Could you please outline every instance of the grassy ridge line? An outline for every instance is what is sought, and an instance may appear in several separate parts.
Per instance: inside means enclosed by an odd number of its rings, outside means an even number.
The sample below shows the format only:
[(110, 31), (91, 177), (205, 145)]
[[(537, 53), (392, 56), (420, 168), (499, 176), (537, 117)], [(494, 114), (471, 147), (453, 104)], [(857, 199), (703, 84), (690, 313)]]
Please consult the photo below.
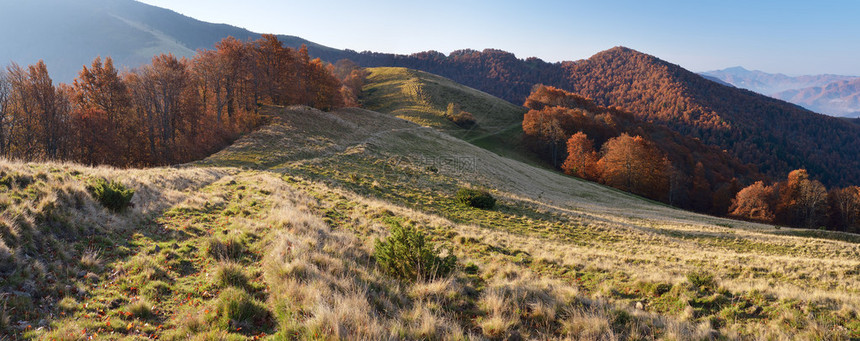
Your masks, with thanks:
[[(413, 122), (420, 125), (431, 127), (506, 157), (536, 165), (542, 163), (520, 144), (522, 133), (522, 120), (526, 109), (478, 90), (464, 86), (449, 79), (428, 73), (411, 69), (390, 67), (367, 68), (370, 73), (361, 95), (363, 106), (370, 110), (390, 114)], [(458, 104), (462, 110), (472, 113), (478, 124), (474, 128), (465, 129), (455, 125), (445, 117), (449, 102)]]

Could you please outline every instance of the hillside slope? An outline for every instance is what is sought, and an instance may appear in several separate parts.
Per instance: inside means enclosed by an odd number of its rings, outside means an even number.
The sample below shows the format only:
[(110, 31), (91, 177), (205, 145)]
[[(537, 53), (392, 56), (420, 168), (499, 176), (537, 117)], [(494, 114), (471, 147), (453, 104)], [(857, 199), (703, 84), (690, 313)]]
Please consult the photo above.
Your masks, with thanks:
[[(271, 334), (279, 338), (421, 339), (484, 338), (664, 339), (747, 338), (841, 339), (858, 336), (858, 238), (846, 234), (782, 229), (685, 212), (499, 156), (438, 131), (387, 115), (359, 109), (324, 112), (297, 107), (271, 110), (272, 124), (205, 160), (180, 167), (127, 171), (62, 164), (0, 163), (10, 185), (0, 187), (3, 207), (2, 257), (13, 260), (4, 267), (1, 328), (8, 333), (35, 338), (79, 338), (157, 337), (163, 339), (253, 338)], [(448, 278), (402, 285), (380, 273), (372, 256), (373, 241), (395, 225), (411, 225), (428, 235), (428, 239), (458, 256), (461, 269)], [(113, 178), (136, 190), (131, 209), (117, 214), (103, 209), (83, 187), (93, 177)], [(453, 196), (459, 186), (487, 187), (500, 201), (494, 210), (480, 210), (458, 205)]]
[[(527, 152), (522, 144), (522, 120), (526, 109), (478, 90), (457, 83), (449, 79), (421, 71), (402, 68), (393, 68), (379, 67), (367, 69), (370, 73), (361, 95), (362, 105), (370, 110), (393, 115), (421, 125), (431, 127), (509, 158), (533, 163), (537, 160)], [(460, 127), (446, 117), (446, 112), (450, 104), (455, 104), (463, 111), (470, 113), (477, 123), (473, 127)]]
[(763, 173), (778, 179), (794, 169), (804, 168), (830, 186), (844, 186), (860, 183), (860, 128), (837, 118), (814, 113), (794, 105), (745, 90), (724, 86), (707, 80), (678, 66), (639, 52), (621, 47), (617, 47), (597, 54), (586, 61), (565, 64), (570, 80), (570, 90), (591, 98), (601, 105), (620, 107), (642, 118), (671, 128), (683, 134), (701, 139), (705, 143), (727, 150), (741, 161), (758, 166)]

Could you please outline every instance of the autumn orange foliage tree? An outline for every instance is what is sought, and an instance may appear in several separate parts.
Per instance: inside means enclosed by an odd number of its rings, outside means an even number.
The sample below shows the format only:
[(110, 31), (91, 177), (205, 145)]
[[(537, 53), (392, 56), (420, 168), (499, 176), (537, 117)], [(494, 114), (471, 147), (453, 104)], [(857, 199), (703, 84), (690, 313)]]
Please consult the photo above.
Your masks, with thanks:
[(734, 217), (763, 222), (772, 222), (775, 216), (773, 210), (775, 191), (774, 186), (766, 186), (763, 181), (758, 181), (753, 184), (739, 191), (732, 203), (729, 214)]
[[(739, 178), (747, 180), (756, 179), (759, 175), (722, 151), (662, 127), (638, 120), (634, 115), (618, 109), (599, 106), (587, 98), (556, 88), (537, 85), (524, 104), (530, 109), (523, 119), (524, 141), (533, 151), (554, 165), (562, 159), (561, 169), (569, 174), (595, 181), (599, 181), (614, 187), (682, 207), (720, 214), (724, 214), (739, 187), (735, 185)], [(566, 150), (556, 147), (566, 140)]]
[(760, 181), (741, 190), (734, 199), (729, 214), (734, 217), (770, 223), (776, 223), (789, 226), (809, 228), (824, 228), (852, 232), (860, 232), (860, 187), (853, 186), (845, 188), (834, 189), (828, 192), (824, 185), (816, 180), (811, 179), (806, 169), (798, 169), (789, 173), (787, 179), (769, 186)]
[[(237, 136), (258, 126), (261, 122), (260, 109), (262, 105), (306, 105), (325, 110), (357, 103), (355, 91), (345, 100), (342, 89), (346, 86), (334, 73), (334, 67), (309, 57), (306, 48), (296, 50), (285, 47), (275, 36), (267, 35), (256, 41), (243, 42), (229, 37), (216, 44), (215, 49), (200, 51), (190, 60), (169, 55), (154, 56), (151, 63), (129, 72), (119, 73), (111, 58), (96, 58), (90, 66), (85, 66), (71, 85), (54, 85), (43, 61), (26, 68), (13, 64), (0, 72), (0, 156), (10, 158), (71, 160), (88, 164), (108, 164), (118, 166), (142, 166), (171, 164), (200, 158), (224, 146)], [(356, 67), (350, 70), (350, 86), (360, 88), (362, 71)]]
[(819, 181), (810, 179), (808, 172), (804, 169), (798, 169), (789, 173), (787, 180), (779, 184), (779, 201), (776, 208), (777, 218), (777, 222), (787, 225), (805, 227), (809, 228), (822, 226), (826, 220), (827, 209), (827, 190)]
[(567, 157), (562, 166), (562, 170), (567, 174), (582, 178), (587, 180), (594, 181), (599, 180), (600, 172), (598, 165), (599, 156), (594, 147), (594, 143), (584, 132), (578, 132), (570, 137), (567, 141)]
[(134, 155), (140, 155), (139, 151), (134, 150), (137, 131), (140, 124), (132, 114), (132, 103), (130, 93), (126, 84), (120, 77), (113, 64), (112, 58), (107, 57), (103, 64), (101, 58), (95, 59), (90, 68), (84, 67), (79, 76), (73, 83), (72, 92), (73, 109), (71, 115), (72, 123), (76, 128), (70, 132), (74, 141), (70, 150), (72, 158), (84, 163), (93, 164), (109, 163), (107, 157), (119, 157), (115, 162), (122, 164), (130, 164)]
[(630, 136), (625, 133), (606, 142), (602, 148), (602, 155), (597, 165), (601, 172), (600, 178), (603, 183), (622, 190), (664, 201), (668, 200), (670, 162), (651, 142), (639, 136)]
[(334, 65), (334, 75), (339, 78), (343, 84), (340, 91), (344, 102), (344, 106), (359, 106), (358, 100), (363, 86), (366, 82), (369, 73), (351, 61), (343, 58)]

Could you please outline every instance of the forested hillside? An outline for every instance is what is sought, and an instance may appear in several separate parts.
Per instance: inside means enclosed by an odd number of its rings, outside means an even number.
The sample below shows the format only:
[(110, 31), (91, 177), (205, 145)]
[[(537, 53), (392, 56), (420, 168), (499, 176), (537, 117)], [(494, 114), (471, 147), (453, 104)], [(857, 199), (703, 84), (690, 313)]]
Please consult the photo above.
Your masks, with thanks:
[[(722, 86), (659, 59), (624, 48), (616, 48), (577, 62), (548, 63), (536, 58), (521, 59), (508, 52), (492, 49), (482, 51), (460, 50), (446, 55), (433, 51), (404, 55), (332, 49), (294, 37), (280, 36), (286, 47), (298, 49), (301, 44), (308, 44), (308, 55), (332, 63), (347, 58), (361, 66), (400, 66), (437, 74), (517, 104), (522, 104), (535, 84), (545, 84), (568, 90), (593, 99), (599, 105), (620, 107), (629, 112), (729, 152), (743, 162), (756, 164), (760, 171), (774, 178), (783, 178), (793, 169), (807, 168), (811, 176), (830, 186), (842, 186), (860, 183), (860, 127), (810, 112), (790, 104), (734, 88)], [(136, 66), (145, 61), (158, 51), (174, 51), (178, 55), (192, 56), (194, 50), (208, 47), (228, 35), (237, 37), (241, 41), (259, 38), (256, 33), (230, 26), (204, 23), (170, 11), (132, 1), (88, 0), (74, 3), (55, 0), (39, 0), (13, 4), (15, 11), (2, 11), (0, 25), (13, 25), (9, 29), (22, 34), (4, 36), (5, 52), (27, 51), (33, 55), (17, 56), (31, 64), (44, 57), (48, 67), (61, 69), (57, 79), (70, 80), (76, 72), (96, 55), (111, 55), (119, 65)], [(44, 30), (60, 22), (68, 28), (62, 32)], [(40, 45), (51, 48), (29, 49), (30, 42), (48, 38)], [(22, 15), (45, 8), (52, 9), (39, 15)], [(93, 32), (109, 32), (108, 36), (93, 39)], [(27, 39), (29, 33), (37, 34), (41, 39)], [(64, 51), (78, 51), (71, 55)]]
[[(253, 130), (265, 119), (259, 112), (261, 105), (290, 105), (301, 104), (323, 109), (355, 105), (357, 92), (362, 82), (359, 72), (347, 68), (338, 70), (318, 59), (311, 60), (305, 47), (298, 50), (286, 47), (275, 36), (267, 35), (257, 41), (244, 42), (231, 38), (222, 40), (211, 50), (202, 50), (191, 59), (162, 54), (153, 58), (151, 63), (131, 72), (119, 72), (110, 58), (96, 58), (89, 67), (84, 67), (73, 83), (54, 85), (44, 61), (25, 67), (13, 64), (0, 71), (0, 157), (30, 160), (67, 160), (90, 164), (106, 164), (125, 167), (174, 164), (202, 158), (223, 147), (243, 133)], [(343, 81), (335, 75), (336, 71), (344, 77)]]
[(684, 208), (721, 215), (725, 213), (740, 185), (763, 178), (751, 166), (745, 165), (724, 151), (704, 144), (699, 140), (680, 134), (662, 126), (650, 123), (622, 110), (600, 106), (584, 97), (552, 87), (538, 86), (525, 102), (529, 110), (523, 122), (526, 142), (532, 149), (550, 163), (562, 168), (566, 173)]
[(564, 64), (569, 76), (569, 90), (594, 99), (597, 104), (624, 108), (649, 121), (669, 127), (683, 134), (701, 139), (705, 143), (725, 149), (744, 162), (754, 164), (764, 173), (775, 178), (783, 178), (791, 169), (806, 168), (812, 176), (831, 186), (860, 183), (860, 128), (833, 117), (813, 113), (791, 104), (751, 92), (716, 84), (678, 66), (626, 48), (616, 48), (600, 53), (583, 62)]

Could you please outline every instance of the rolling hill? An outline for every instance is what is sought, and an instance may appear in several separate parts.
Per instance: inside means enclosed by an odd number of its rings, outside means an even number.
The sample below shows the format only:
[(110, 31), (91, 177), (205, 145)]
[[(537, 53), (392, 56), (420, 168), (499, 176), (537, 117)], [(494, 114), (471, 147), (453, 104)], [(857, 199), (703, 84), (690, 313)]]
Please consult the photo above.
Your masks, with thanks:
[[(542, 164), (531, 152), (527, 151), (522, 143), (522, 122), (526, 109), (475, 89), (464, 86), (449, 79), (425, 72), (403, 68), (393, 68), (380, 67), (367, 69), (370, 73), (361, 95), (362, 106), (368, 109), (397, 116), (423, 126), (431, 127), (509, 158), (533, 164)], [(468, 127), (460, 127), (445, 117), (449, 104), (454, 104), (474, 117), (476, 125)]]
[[(557, 85), (588, 97), (605, 110), (625, 111), (670, 138), (721, 147), (743, 161), (760, 163), (770, 175), (803, 166), (829, 183), (858, 183), (859, 127), (848, 121), (824, 117), (784, 102), (712, 82), (660, 59), (620, 47), (578, 62), (548, 63), (532, 58), (524, 60), (500, 50), (462, 50), (447, 55), (431, 52), (405, 56), (334, 50), (313, 46), (327, 60), (349, 57), (363, 65), (399, 65), (437, 72), (446, 78), (403, 68), (372, 68), (361, 98), (367, 109), (348, 108), (325, 112), (302, 106), (259, 106), (269, 123), (203, 160), (171, 167), (132, 169), (0, 160), (0, 339), (415, 339), (576, 339), (580, 340), (797, 339), (839, 340), (860, 338), (860, 238), (850, 234), (758, 224), (691, 213), (533, 165), (517, 148), (523, 109), (493, 96), (520, 103), (536, 82)], [(124, 58), (172, 49), (183, 54), (198, 41), (251, 32), (207, 24), (129, 1), (40, 2), (13, 4), (16, 15), (39, 4), (56, 10), (54, 15), (32, 20), (46, 38), (63, 31), (67, 50), (108, 51)], [(425, 238), (410, 238), (412, 244), (432, 243), (431, 252), (458, 257), (452, 274), (412, 280), (396, 280), (375, 255), (383, 238), (393, 238), (402, 227), (420, 232)], [(479, 209), (463, 204), (457, 194), (464, 188), (485, 190), (497, 200), (493, 208)], [(452, 124), (443, 116), (451, 103), (472, 114), (477, 124), (468, 129)], [(111, 209), (131, 191), (130, 206)], [(116, 33), (120, 50), (98, 44), (111, 41)]]
[[(838, 339), (858, 336), (857, 236), (822, 231), (786, 229), (689, 213), (597, 185), (507, 159), (433, 129), (387, 115), (358, 108), (325, 113), (305, 107), (268, 108), (272, 123), (205, 160), (176, 167), (135, 170), (85, 167), (71, 164), (0, 162), (4, 183), (0, 204), (7, 208), (2, 215), (3, 301), (0, 329), (29, 338), (110, 338), (157, 337), (161, 339), (274, 337), (279, 338), (425, 339), (572, 338), (588, 340), (619, 339), (787, 338)], [(451, 276), (406, 285), (383, 275), (373, 257), (373, 240), (397, 225), (414, 226), (431, 241), (456, 255), (461, 268)], [(85, 188), (95, 177), (116, 180), (136, 191), (130, 209), (117, 213), (104, 209)], [(455, 202), (454, 193), (461, 185), (487, 188), (499, 201), (494, 210), (473, 209)], [(456, 163), (433, 161), (442, 159), (462, 160)]]
[[(830, 186), (860, 183), (856, 126), (810, 113), (788, 104), (715, 84), (675, 66), (667, 71), (684, 77), (662, 77), (668, 84), (646, 88), (632, 88), (622, 83), (646, 84), (651, 76), (631, 65), (638, 54), (606, 52), (581, 62), (547, 63), (536, 58), (520, 59), (510, 53), (490, 49), (482, 51), (462, 50), (446, 55), (436, 52), (417, 53), (409, 56), (330, 49), (294, 37), (280, 36), (287, 46), (308, 43), (312, 54), (331, 61), (348, 58), (364, 66), (402, 66), (433, 73), (517, 104), (521, 104), (536, 83), (552, 85), (594, 98), (598, 104), (619, 106), (648, 120), (664, 116), (659, 122), (682, 134), (697, 138), (710, 145), (727, 150), (743, 162), (758, 164), (764, 173), (777, 178), (796, 168), (805, 167)], [(166, 10), (128, 0), (115, 1), (97, 0), (70, 2), (55, 0), (38, 0), (12, 4), (0, 24), (34, 28), (22, 30), (2, 29), (23, 33), (0, 35), (7, 54), (30, 53), (30, 56), (4, 57), (23, 61), (45, 58), (56, 80), (68, 80), (96, 55), (112, 55), (120, 64), (133, 65), (148, 60), (154, 52), (168, 52), (185, 55), (198, 48), (210, 48), (214, 42), (228, 35), (251, 38), (257, 34), (229, 26), (204, 23)], [(600, 63), (599, 59), (609, 55), (617, 57), (613, 65), (602, 70), (608, 74), (588, 72), (588, 68)], [(42, 48), (29, 48), (35, 37), (43, 37)], [(614, 84), (602, 84), (600, 77), (618, 77)], [(671, 92), (680, 97), (659, 99)], [(724, 127), (717, 129), (705, 128), (701, 124)], [(489, 147), (497, 142), (476, 142)], [(516, 127), (511, 123), (510, 132), (516, 136)], [(678, 88), (697, 92), (678, 93)], [(22, 18), (34, 18), (22, 24)], [(665, 63), (652, 57), (656, 64)]]

